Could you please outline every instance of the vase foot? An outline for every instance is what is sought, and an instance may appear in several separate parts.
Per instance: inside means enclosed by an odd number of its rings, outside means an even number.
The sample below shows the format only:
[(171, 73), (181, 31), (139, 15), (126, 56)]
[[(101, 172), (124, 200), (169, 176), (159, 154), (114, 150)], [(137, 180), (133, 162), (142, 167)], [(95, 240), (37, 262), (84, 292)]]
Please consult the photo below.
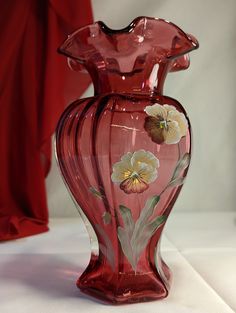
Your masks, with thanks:
[(121, 273), (117, 275), (115, 274), (111, 275), (111, 273), (108, 274), (92, 273), (87, 274), (85, 273), (81, 276), (77, 283), (77, 287), (84, 293), (91, 296), (95, 297), (100, 300), (111, 303), (116, 304), (134, 303), (151, 301), (165, 298), (168, 294), (168, 290), (165, 285), (153, 272), (143, 273), (137, 273), (132, 272), (128, 273)]

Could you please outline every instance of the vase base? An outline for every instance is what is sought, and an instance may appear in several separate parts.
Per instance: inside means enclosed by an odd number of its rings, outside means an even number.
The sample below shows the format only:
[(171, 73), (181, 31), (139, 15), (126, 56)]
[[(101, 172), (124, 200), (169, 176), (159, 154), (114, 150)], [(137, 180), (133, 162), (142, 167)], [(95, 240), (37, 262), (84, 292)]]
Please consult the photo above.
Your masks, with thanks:
[(132, 303), (147, 302), (156, 300), (160, 300), (165, 298), (169, 295), (168, 294), (167, 290), (165, 293), (161, 294), (157, 294), (153, 293), (153, 294), (148, 293), (146, 296), (144, 292), (140, 292), (139, 294), (134, 294), (130, 291), (129, 296), (127, 293), (123, 295), (120, 296), (105, 294), (101, 290), (95, 289), (90, 288), (78, 287), (81, 291), (87, 295), (91, 296), (94, 298), (96, 298), (105, 302), (111, 303), (115, 305), (118, 305)]
[(168, 291), (164, 283), (155, 276), (149, 273), (140, 275), (132, 273), (133, 274), (125, 273), (127, 274), (118, 275), (111, 277), (101, 277), (100, 275), (89, 277), (86, 274), (81, 276), (77, 283), (77, 287), (84, 293), (91, 296), (103, 301), (119, 305), (119, 304), (134, 303), (151, 301), (155, 300), (162, 299), (168, 296)]

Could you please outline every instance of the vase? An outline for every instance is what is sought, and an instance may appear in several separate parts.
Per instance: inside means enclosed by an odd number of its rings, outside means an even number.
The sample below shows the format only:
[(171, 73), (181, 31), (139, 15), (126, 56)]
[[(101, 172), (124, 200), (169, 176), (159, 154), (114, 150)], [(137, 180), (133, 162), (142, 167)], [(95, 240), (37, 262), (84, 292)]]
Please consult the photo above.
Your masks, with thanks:
[(198, 47), (198, 41), (192, 36), (185, 33), (177, 26), (163, 19), (143, 17), (138, 17), (125, 29), (113, 30), (100, 21), (81, 28), (68, 37), (58, 51), (67, 56), (70, 67), (75, 70), (87, 70), (91, 77), (94, 87), (94, 97), (76, 100), (66, 109), (59, 121), (56, 133), (56, 153), (62, 175), (85, 221), (91, 241), (91, 257), (89, 265), (78, 280), (77, 285), (81, 291), (102, 300), (117, 304), (146, 301), (164, 298), (168, 295), (171, 281), (171, 272), (162, 259), (160, 252), (160, 241), (163, 228), (182, 187), (189, 167), (191, 150), (191, 128), (189, 120), (183, 107), (177, 100), (163, 95), (163, 86), (167, 73), (186, 69), (189, 65), (188, 53)]

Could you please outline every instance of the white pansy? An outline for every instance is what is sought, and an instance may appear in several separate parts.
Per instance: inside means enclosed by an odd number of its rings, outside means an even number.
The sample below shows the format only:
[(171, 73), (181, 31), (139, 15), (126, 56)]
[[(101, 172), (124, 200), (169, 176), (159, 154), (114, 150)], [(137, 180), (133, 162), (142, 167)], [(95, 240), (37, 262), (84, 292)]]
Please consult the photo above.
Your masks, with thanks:
[(169, 144), (175, 144), (179, 142), (182, 137), (186, 136), (188, 128), (188, 123), (186, 118), (184, 114), (178, 111), (175, 107), (170, 105), (166, 105), (154, 104), (155, 105), (147, 106), (144, 110), (148, 116), (146, 117), (144, 127), (148, 134), (154, 142), (160, 144), (164, 143)]
[(149, 184), (155, 181), (157, 177), (157, 169), (159, 166), (159, 160), (155, 156), (155, 155), (148, 151), (142, 149), (131, 153), (130, 151), (121, 157), (121, 161), (118, 162), (113, 165), (113, 172), (111, 176), (112, 181), (119, 184), (121, 189), (125, 192), (129, 194), (130, 193), (140, 193), (146, 190), (149, 186)]

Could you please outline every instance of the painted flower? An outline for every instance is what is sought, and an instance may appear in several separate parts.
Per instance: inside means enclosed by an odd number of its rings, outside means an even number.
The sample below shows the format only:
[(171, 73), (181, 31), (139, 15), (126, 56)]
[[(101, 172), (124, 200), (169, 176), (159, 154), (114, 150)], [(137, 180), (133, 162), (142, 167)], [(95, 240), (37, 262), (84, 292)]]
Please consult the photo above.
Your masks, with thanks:
[(134, 151), (133, 153), (129, 152), (121, 157), (121, 160), (113, 165), (113, 172), (111, 176), (112, 182), (120, 184), (120, 188), (127, 194), (134, 193), (141, 193), (148, 189), (150, 183), (154, 182), (157, 177), (157, 169), (159, 166), (159, 160), (155, 156), (155, 155), (148, 151), (142, 150)]
[(144, 127), (148, 134), (155, 143), (160, 144), (164, 143), (169, 144), (175, 144), (179, 142), (181, 138), (187, 134), (188, 124), (187, 120), (184, 114), (176, 110), (175, 106), (167, 105), (163, 105), (155, 104), (151, 106), (147, 106), (144, 110), (148, 115), (145, 119)]

